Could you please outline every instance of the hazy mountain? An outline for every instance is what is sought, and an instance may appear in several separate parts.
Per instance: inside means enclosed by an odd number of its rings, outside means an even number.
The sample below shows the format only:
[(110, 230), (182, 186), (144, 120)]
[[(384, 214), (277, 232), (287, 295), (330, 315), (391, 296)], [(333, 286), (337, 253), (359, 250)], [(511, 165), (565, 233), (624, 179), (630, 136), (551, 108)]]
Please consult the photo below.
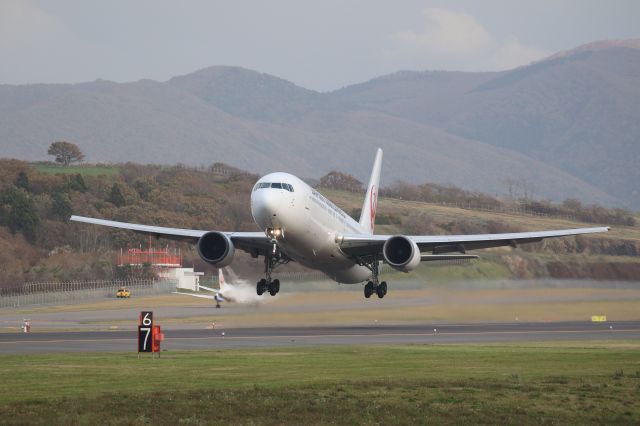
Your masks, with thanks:
[(288, 81), (266, 74), (262, 74), (239, 67), (228, 67), (219, 66), (204, 69), (185, 76), (175, 77), (168, 81), (168, 85), (184, 90), (204, 100), (233, 115), (250, 119), (269, 120), (277, 120), (297, 118), (316, 103), (320, 96), (317, 92), (301, 88)]
[(546, 60), (507, 72), (478, 74), (438, 72), (416, 73), (399, 73), (345, 89), (336, 95), (357, 104), (422, 123), (433, 125), (458, 136), (517, 151), (571, 174), (637, 207), (640, 203), (640, 170), (637, 166), (640, 156), (640, 50), (629, 46), (640, 46), (640, 40), (626, 42), (596, 43), (556, 55)]
[(384, 182), (400, 179), (415, 182), (434, 181), (492, 193), (504, 194), (507, 179), (527, 181), (538, 195), (558, 200), (573, 196), (587, 201), (640, 207), (640, 197), (633, 184), (640, 181), (636, 164), (639, 157), (639, 91), (640, 51), (627, 46), (598, 44), (596, 49), (567, 52), (529, 66), (501, 73), (400, 72), (327, 94), (308, 90), (276, 77), (236, 67), (212, 67), (162, 83), (148, 80), (122, 84), (102, 81), (72, 85), (0, 86), (0, 155), (32, 160), (47, 159), (46, 149), (53, 140), (69, 140), (81, 146), (89, 161), (209, 164), (219, 160), (258, 173), (282, 169), (304, 176), (319, 176), (333, 169), (349, 171), (366, 180), (376, 146), (385, 149)]

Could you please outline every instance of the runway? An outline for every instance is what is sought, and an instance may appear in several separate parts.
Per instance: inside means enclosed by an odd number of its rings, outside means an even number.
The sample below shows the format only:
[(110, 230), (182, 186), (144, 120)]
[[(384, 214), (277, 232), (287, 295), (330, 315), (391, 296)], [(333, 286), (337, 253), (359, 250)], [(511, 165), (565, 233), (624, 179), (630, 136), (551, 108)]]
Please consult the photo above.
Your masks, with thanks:
[[(288, 327), (266, 328), (190, 329), (163, 330), (166, 339), (162, 344), (162, 351), (193, 349), (215, 349), (261, 347), (283, 347), (325, 345), (398, 344), (438, 344), (576, 340), (631, 340), (640, 339), (640, 321), (598, 323), (584, 322), (512, 323), (488, 324), (384, 325), (337, 327)], [(0, 354), (82, 352), (111, 351), (137, 351), (136, 333), (132, 331), (81, 331), (68, 332), (0, 333)]]

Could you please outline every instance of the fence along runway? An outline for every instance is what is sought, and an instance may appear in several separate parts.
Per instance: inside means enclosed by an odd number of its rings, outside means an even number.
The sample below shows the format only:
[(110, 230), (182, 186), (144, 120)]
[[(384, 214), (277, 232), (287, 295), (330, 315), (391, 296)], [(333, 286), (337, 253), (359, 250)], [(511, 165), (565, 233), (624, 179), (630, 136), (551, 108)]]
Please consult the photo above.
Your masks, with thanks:
[(14, 308), (30, 306), (38, 306), (62, 304), (69, 304), (113, 298), (118, 288), (125, 287), (135, 291), (136, 296), (144, 296), (168, 294), (176, 289), (177, 281), (171, 280), (131, 279), (133, 280), (105, 280), (27, 283), (18, 287), (0, 289), (0, 308)]
[[(579, 340), (640, 340), (640, 321), (599, 323), (581, 322), (519, 323), (483, 324), (448, 324), (334, 327), (285, 327), (263, 328), (195, 329), (163, 329), (166, 339), (162, 346), (164, 351), (195, 349), (208, 349), (329, 345), (370, 344), (439, 344)], [(114, 331), (110, 332), (80, 332), (0, 333), (0, 353), (28, 353), (126, 351), (136, 352), (136, 333), (132, 331)]]

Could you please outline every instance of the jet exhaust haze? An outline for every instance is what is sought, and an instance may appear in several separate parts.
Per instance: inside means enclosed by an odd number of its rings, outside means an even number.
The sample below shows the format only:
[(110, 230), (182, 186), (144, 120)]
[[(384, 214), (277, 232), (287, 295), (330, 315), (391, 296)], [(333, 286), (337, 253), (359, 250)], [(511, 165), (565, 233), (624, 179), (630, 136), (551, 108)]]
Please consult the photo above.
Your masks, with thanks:
[(247, 304), (260, 304), (272, 299), (266, 299), (257, 295), (254, 284), (247, 280), (239, 278), (229, 267), (224, 270), (229, 274), (229, 279), (224, 288), (224, 297), (229, 299), (236, 303)]

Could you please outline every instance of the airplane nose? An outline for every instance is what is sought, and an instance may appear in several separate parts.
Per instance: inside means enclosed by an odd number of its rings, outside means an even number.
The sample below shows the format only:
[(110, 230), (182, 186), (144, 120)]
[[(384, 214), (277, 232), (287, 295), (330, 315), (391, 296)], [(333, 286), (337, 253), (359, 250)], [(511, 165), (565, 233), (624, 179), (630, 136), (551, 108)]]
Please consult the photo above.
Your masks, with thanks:
[(261, 227), (266, 228), (274, 225), (274, 221), (278, 222), (277, 218), (282, 205), (281, 200), (281, 194), (276, 190), (265, 189), (254, 192), (252, 196), (251, 208), (254, 219)]

